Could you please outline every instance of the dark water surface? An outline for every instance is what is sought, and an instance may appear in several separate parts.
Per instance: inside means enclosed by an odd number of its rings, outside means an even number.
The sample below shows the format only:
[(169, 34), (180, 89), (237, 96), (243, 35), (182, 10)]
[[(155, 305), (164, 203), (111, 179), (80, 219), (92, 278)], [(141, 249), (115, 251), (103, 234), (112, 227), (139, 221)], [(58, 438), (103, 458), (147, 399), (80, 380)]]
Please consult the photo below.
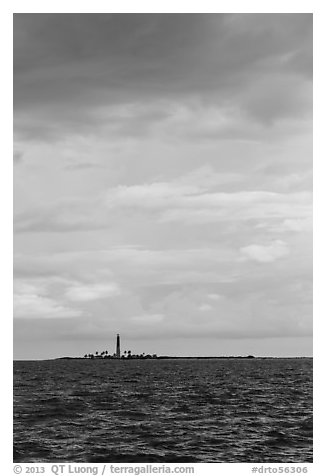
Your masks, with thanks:
[(312, 359), (232, 359), (206, 360), (144, 360), (140, 361), (88, 360), (14, 361), (14, 462), (20, 462), (276, 462), (312, 462)]

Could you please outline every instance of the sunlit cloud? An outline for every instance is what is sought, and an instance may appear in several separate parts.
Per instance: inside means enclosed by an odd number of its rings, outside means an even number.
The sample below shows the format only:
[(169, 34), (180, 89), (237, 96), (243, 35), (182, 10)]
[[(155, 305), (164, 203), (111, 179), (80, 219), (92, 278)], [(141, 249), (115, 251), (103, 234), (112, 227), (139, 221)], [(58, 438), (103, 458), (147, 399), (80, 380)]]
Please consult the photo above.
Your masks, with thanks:
[(278, 240), (266, 245), (262, 245), (252, 244), (245, 247), (241, 248), (241, 252), (245, 257), (261, 263), (267, 263), (272, 262), (285, 256), (289, 253), (289, 249), (286, 243), (280, 240)]

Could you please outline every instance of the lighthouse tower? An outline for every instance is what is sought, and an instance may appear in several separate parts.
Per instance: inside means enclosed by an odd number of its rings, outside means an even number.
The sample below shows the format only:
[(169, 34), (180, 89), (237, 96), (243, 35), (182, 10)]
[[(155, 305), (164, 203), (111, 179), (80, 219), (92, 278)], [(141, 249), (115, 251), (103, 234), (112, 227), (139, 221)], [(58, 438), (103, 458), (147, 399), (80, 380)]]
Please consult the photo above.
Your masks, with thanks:
[(120, 338), (119, 334), (117, 334), (116, 347), (116, 358), (120, 359)]

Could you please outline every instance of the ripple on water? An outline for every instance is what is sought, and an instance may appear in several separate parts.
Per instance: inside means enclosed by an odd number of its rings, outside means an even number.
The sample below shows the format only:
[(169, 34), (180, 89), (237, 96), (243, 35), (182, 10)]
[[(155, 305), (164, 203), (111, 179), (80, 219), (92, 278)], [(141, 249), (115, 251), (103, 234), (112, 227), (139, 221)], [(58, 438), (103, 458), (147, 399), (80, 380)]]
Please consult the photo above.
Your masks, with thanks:
[(134, 361), (130, 362), (108, 361), (70, 361), (14, 362), (14, 462), (30, 462), (63, 461), (100, 462), (312, 462), (312, 359), (259, 359), (241, 360), (230, 360)]

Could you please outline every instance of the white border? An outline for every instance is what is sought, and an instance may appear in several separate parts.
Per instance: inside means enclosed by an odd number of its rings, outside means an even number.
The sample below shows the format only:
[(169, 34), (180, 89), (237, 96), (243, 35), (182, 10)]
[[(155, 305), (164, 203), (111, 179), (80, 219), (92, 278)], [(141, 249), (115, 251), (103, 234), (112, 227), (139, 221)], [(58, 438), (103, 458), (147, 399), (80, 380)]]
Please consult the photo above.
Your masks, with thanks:
[[(325, 90), (326, 86), (325, 65), (326, 25), (325, 2), (317, 1), (238, 1), (232, 0), (215, 2), (204, 0), (199, 2), (171, 1), (130, 1), (122, 0), (114, 2), (94, 0), (88, 2), (61, 0), (42, 1), (24, 1), (2, 2), (0, 19), (1, 37), (1, 57), (3, 61), (1, 79), (2, 140), (5, 144), (0, 167), (0, 188), (1, 246), (0, 269), (2, 333), (2, 356), (0, 363), (2, 390), (2, 454), (5, 455), (3, 474), (12, 474), (12, 307), (12, 191), (12, 12), (81, 12), (86, 13), (105, 12), (129, 12), (133, 13), (150, 12), (174, 13), (183, 12), (239, 12), (243, 13), (258, 12), (268, 13), (277, 12), (292, 13), (313, 12), (314, 18), (314, 245), (314, 464), (309, 466), (309, 474), (326, 474), (322, 469), (324, 447), (325, 419), (324, 377), (325, 373), (323, 346), (325, 337), (325, 288), (322, 272), (325, 265), (325, 247), (326, 241), (325, 226), (326, 214), (324, 210), (325, 198), (325, 164), (326, 157), (323, 150), (323, 141), (325, 134)], [(199, 465), (195, 475), (224, 474), (238, 474), (242, 476), (250, 473), (251, 464), (223, 464)], [(275, 466), (266, 464), (262, 466)]]

